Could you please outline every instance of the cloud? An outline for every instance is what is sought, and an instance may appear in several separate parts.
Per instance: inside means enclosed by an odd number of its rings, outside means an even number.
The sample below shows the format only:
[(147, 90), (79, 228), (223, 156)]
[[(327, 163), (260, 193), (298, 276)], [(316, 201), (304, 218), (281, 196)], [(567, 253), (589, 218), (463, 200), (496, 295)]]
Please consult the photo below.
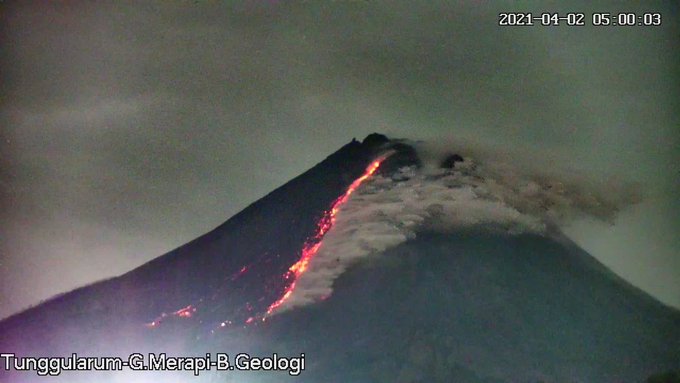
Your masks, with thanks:
[[(84, 102), (55, 106), (46, 110), (35, 111), (29, 110), (14, 110), (10, 111), (11, 116), (19, 123), (29, 125), (40, 125), (49, 124), (71, 128), (75, 125), (81, 127), (84, 123), (90, 129), (99, 127), (99, 125), (113, 121), (132, 117), (146, 112), (153, 107), (157, 107), (162, 100), (158, 95), (149, 94), (125, 98), (116, 98), (112, 97), (95, 99)], [(164, 103), (168, 103), (171, 99), (167, 99)]]

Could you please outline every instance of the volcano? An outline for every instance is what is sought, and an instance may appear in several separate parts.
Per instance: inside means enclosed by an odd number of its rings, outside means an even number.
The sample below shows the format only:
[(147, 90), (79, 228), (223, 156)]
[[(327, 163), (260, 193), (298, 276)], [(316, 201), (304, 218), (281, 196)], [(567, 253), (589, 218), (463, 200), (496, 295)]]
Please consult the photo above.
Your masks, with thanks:
[[(543, 180), (520, 180), (482, 170), (477, 162), (450, 152), (428, 170), (413, 144), (374, 133), (360, 142), (355, 139), (314, 167), (264, 197), (208, 233), (125, 274), (66, 293), (0, 322), (0, 380), (10, 382), (105, 382), (200, 381), (213, 382), (642, 382), (652, 374), (680, 368), (680, 313), (625, 282), (561, 234), (553, 218), (574, 207), (603, 216), (611, 203), (582, 198)], [(277, 363), (277, 358), (289, 357), (280, 371), (196, 370), (185, 366), (187, 371), (67, 371), (66, 359), (86, 356), (119, 357), (150, 353), (184, 357), (246, 354)], [(33, 371), (21, 371), (19, 360), (36, 360)], [(291, 371), (294, 358), (304, 363), (304, 370)], [(38, 372), (57, 376), (44, 378)]]

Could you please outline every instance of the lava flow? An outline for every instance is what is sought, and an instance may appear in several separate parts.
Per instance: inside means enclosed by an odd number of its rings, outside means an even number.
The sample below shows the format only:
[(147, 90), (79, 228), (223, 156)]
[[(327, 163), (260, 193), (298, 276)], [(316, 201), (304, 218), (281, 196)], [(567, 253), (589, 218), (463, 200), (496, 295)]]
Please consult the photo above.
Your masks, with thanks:
[[(151, 328), (156, 328), (167, 319), (174, 317), (177, 318), (192, 318), (197, 311), (199, 305), (205, 301), (202, 297), (198, 302), (177, 310), (169, 314), (164, 312), (153, 320), (153, 321), (145, 324), (146, 327)], [(244, 265), (235, 273), (225, 278), (226, 283), (235, 281), (249, 271), (251, 265)], [(212, 300), (215, 300), (217, 296), (217, 291), (213, 295)]]
[[(271, 315), (283, 304), (289, 299), (295, 289), (298, 278), (306, 272), (312, 259), (321, 247), (323, 238), (335, 224), (336, 218), (342, 206), (348, 201), (350, 197), (361, 185), (365, 181), (377, 171), (383, 161), (393, 153), (389, 152), (370, 163), (362, 175), (351, 183), (345, 192), (333, 202), (329, 210), (325, 211), (318, 223), (315, 234), (306, 241), (302, 249), (300, 259), (296, 262), (284, 273), (283, 277), (287, 284), (283, 294), (262, 313), (248, 316), (244, 323), (240, 318), (233, 317), (224, 319), (212, 331), (237, 325), (248, 325), (255, 324)], [(168, 319), (175, 318), (192, 318), (197, 312), (197, 306), (211, 304), (202, 298), (197, 303), (192, 304), (168, 314), (163, 313), (151, 322), (145, 325), (150, 328), (155, 328)], [(225, 277), (225, 284), (217, 291), (213, 295), (210, 302), (219, 297), (219, 292), (232, 287), (235, 281), (251, 270), (251, 265), (245, 265), (230, 276)], [(246, 302), (245, 311), (249, 312), (258, 311), (250, 302)]]
[[(291, 266), (284, 276), (286, 280), (292, 280), (280, 298), (269, 306), (262, 320), (269, 316), (283, 304), (287, 301), (294, 291), (298, 278), (308, 269), (310, 261), (316, 254), (321, 246), (323, 237), (334, 226), (337, 215), (341, 208), (348, 200), (351, 195), (359, 188), (361, 184), (375, 173), (385, 159), (393, 153), (388, 153), (373, 161), (366, 169), (363, 175), (355, 180), (348, 188), (343, 195), (336, 199), (329, 210), (325, 212), (323, 216), (318, 223), (317, 230), (314, 236), (304, 244), (301, 254), (300, 260)], [(252, 317), (248, 319), (251, 322)]]
[(193, 305), (189, 305), (176, 311), (170, 314), (164, 313), (153, 321), (146, 324), (147, 327), (152, 328), (157, 327), (164, 319), (168, 317), (173, 316), (181, 318), (191, 318), (196, 311), (196, 309)]

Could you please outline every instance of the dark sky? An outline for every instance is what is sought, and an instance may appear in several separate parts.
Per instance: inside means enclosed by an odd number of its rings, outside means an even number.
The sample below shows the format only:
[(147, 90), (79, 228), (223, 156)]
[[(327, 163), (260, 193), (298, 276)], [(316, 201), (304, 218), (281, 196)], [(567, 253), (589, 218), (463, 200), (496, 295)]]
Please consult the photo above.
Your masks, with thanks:
[[(614, 227), (583, 221), (566, 230), (584, 247), (623, 276), (665, 302), (680, 307), (680, 166), (678, 7), (671, 2), (587, 2), (559, 5), (554, 2), (500, 2), (495, 5), (432, 1), (326, 1), (320, 2), (248, 1), (217, 6), (214, 2), (72, 2), (5, 2), (1, 3), (0, 194), (0, 317), (77, 286), (126, 271), (209, 230), (260, 197), (310, 167), (354, 137), (361, 138), (374, 131), (416, 139), (464, 141), (521, 153), (540, 164), (566, 166), (598, 180), (612, 176), (642, 185), (646, 201), (623, 214)], [(585, 11), (587, 27), (498, 27), (498, 11)], [(591, 27), (589, 14), (593, 11), (659, 11), (664, 19), (661, 27)]]

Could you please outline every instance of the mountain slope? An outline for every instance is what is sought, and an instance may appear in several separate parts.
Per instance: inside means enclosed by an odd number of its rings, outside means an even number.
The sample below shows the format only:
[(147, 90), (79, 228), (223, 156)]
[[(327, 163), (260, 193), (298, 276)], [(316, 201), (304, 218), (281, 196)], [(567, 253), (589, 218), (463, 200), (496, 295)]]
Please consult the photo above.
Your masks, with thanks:
[[(22, 348), (34, 341), (45, 352), (49, 353), (43, 342), (49, 332), (63, 331), (73, 323), (75, 333), (80, 331), (83, 320), (100, 323), (103, 327), (123, 323), (147, 324), (163, 312), (170, 313), (201, 300), (209, 300), (216, 292), (220, 295), (222, 307), (241, 307), (244, 302), (262, 297), (248, 296), (253, 290), (245, 287), (282, 274), (297, 258), (304, 241), (313, 234), (320, 216), (354, 179), (358, 177), (388, 141), (384, 136), (373, 134), (361, 142), (353, 141), (316, 166), (251, 205), (212, 231), (124, 275), (64, 294), (38, 306), (8, 318), (0, 322), (0, 345), (5, 349)], [(236, 286), (228, 286), (239, 290), (242, 294), (220, 294), (231, 277), (245, 266), (254, 266), (257, 270), (243, 275)], [(268, 292), (267, 301), (274, 300), (283, 287), (274, 285)], [(246, 313), (233, 313), (241, 321)]]
[[(456, 234), (422, 233), (415, 239), (387, 251), (372, 263), (356, 267), (338, 280), (332, 297), (316, 306), (282, 314), (270, 334), (289, 355), (300, 349), (320, 361), (318, 366), (305, 372), (303, 381), (316, 382), (370, 381), (393, 382), (641, 382), (652, 373), (680, 367), (680, 316), (677, 311), (664, 306), (602, 268), (586, 253), (573, 246), (533, 235), (507, 236), (472, 230)], [(264, 349), (273, 347), (268, 341)]]
[[(373, 134), (362, 142), (352, 141), (318, 165), (259, 200), (212, 231), (124, 275), (70, 292), (0, 322), (0, 351), (24, 355), (128, 355), (132, 353), (161, 352), (178, 355), (201, 355), (207, 352), (247, 352), (258, 355), (307, 355), (306, 371), (294, 378), (284, 373), (233, 372), (203, 372), (202, 381), (276, 382), (287, 379), (315, 382), (639, 382), (652, 373), (680, 367), (680, 315), (619, 278), (570, 241), (551, 235), (517, 231), (513, 225), (507, 232), (477, 216), (472, 227), (427, 225), (402, 233), (408, 222), (386, 220), (390, 209), (423, 200), (421, 194), (430, 189), (444, 196), (441, 202), (474, 203), (478, 207), (463, 214), (489, 213), (489, 205), (515, 220), (522, 213), (502, 206), (494, 199), (486, 201), (471, 188), (459, 187), (460, 180), (470, 179), (482, 191), (484, 177), (466, 172), (462, 156), (449, 156), (441, 163), (447, 168), (462, 169), (456, 178), (437, 178), (438, 188), (407, 188), (435, 182), (426, 177), (401, 182), (421, 164), (414, 147)], [(333, 293), (313, 304), (268, 316), (273, 306), (291, 292), (299, 274), (291, 272), (307, 249), (316, 249), (329, 228), (349, 197), (348, 190), (367, 179), (379, 178), (352, 208), (370, 208), (375, 196), (388, 195), (368, 222), (355, 213), (340, 230), (370, 230), (384, 218), (388, 228), (375, 236), (359, 237), (359, 241), (379, 241), (396, 231), (400, 239), (360, 262), (352, 262), (348, 270), (338, 269), (343, 254), (337, 253), (337, 266), (325, 264), (334, 271)], [(190, 373), (161, 377), (126, 371), (117, 373), (62, 373), (63, 381), (193, 381)], [(34, 373), (0, 371), (0, 381), (39, 382)], [(433, 201), (425, 210), (430, 215), (461, 214)], [(326, 257), (335, 263), (332, 245), (326, 244)], [(410, 203), (395, 197), (403, 194), (415, 198)], [(398, 217), (418, 220), (413, 211)], [(350, 237), (335, 234), (336, 245)], [(388, 183), (392, 189), (379, 188)], [(358, 220), (358, 226), (346, 225)]]

